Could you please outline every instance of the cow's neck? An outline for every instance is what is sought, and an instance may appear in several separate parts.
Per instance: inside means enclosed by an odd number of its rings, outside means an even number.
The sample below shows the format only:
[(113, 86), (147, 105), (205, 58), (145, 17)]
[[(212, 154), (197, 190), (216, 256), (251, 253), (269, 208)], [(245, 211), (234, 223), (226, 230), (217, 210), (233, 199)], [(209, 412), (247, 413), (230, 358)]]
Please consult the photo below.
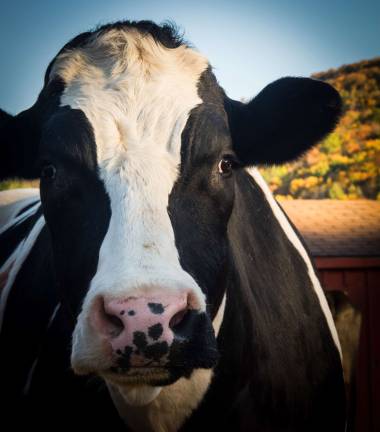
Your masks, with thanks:
[[(142, 406), (134, 406), (128, 405), (119, 390), (112, 385), (108, 385), (109, 391), (120, 416), (129, 427), (136, 431), (143, 430), (149, 432), (176, 432), (201, 402), (211, 382), (213, 375), (213, 371), (209, 369), (197, 369), (192, 374), (190, 378), (181, 378), (173, 384), (162, 388), (161, 392), (153, 401), (146, 405)], [(216, 336), (218, 335), (223, 319), (226, 301), (226, 296), (224, 296), (221, 305), (215, 318), (213, 324)]]

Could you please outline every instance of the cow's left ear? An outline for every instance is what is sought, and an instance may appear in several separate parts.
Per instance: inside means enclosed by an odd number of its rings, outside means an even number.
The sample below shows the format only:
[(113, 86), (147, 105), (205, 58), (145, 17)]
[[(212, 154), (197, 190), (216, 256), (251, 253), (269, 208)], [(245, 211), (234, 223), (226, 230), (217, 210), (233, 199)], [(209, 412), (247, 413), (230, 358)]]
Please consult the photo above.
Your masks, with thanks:
[(8, 123), (13, 117), (12, 115), (1, 109), (0, 110), (0, 129)]
[(306, 78), (293, 78), (289, 77), (280, 79), (270, 84), (261, 91), (253, 100), (246, 104), (226, 98), (225, 103), (225, 108), (228, 115), (234, 150), (241, 162), (246, 165), (265, 164), (279, 164), (293, 160), (302, 154), (332, 131), (338, 122), (342, 109), (341, 99), (337, 91), (327, 83), (317, 80)]
[(0, 180), (12, 177), (17, 177), (30, 179), (38, 177), (38, 172), (36, 168), (36, 163), (38, 155), (38, 148), (40, 131), (39, 122), (32, 107), (22, 112), (15, 116), (13, 116), (0, 109)]

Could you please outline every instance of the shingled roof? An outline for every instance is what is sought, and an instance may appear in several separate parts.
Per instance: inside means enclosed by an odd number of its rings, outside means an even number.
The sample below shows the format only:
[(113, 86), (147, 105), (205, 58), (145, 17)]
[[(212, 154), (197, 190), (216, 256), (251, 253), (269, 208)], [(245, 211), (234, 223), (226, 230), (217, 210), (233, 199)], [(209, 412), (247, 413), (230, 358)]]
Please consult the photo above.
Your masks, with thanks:
[(283, 209), (302, 235), (313, 256), (320, 257), (326, 256), (333, 257), (380, 257), (380, 202), (369, 200), (343, 201), (332, 200), (291, 200), (279, 202)]

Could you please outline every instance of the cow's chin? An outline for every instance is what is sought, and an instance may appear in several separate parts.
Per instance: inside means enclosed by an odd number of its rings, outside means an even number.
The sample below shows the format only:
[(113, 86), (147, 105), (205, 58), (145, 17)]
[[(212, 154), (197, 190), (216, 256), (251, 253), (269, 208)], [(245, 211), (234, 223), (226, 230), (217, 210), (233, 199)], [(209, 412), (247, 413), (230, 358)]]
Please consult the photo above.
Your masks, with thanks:
[(98, 374), (108, 383), (118, 387), (125, 388), (123, 387), (134, 388), (147, 386), (152, 387), (160, 387), (174, 383), (179, 377), (179, 375), (171, 373), (166, 368), (154, 367), (150, 368), (146, 367), (142, 368), (131, 368), (125, 373), (116, 373), (109, 370)]
[(112, 397), (122, 401), (128, 405), (137, 407), (147, 405), (154, 401), (161, 391), (163, 387), (174, 383), (180, 378), (180, 374), (170, 373), (168, 369), (155, 367), (156, 368), (132, 368), (125, 374), (120, 374), (112, 372), (107, 372), (99, 374), (105, 381), (110, 391)]
[(132, 406), (139, 407), (147, 405), (154, 401), (158, 396), (163, 388), (159, 386), (141, 385), (117, 385), (107, 382), (107, 385), (111, 394), (113, 398), (117, 397), (122, 399), (127, 405)]

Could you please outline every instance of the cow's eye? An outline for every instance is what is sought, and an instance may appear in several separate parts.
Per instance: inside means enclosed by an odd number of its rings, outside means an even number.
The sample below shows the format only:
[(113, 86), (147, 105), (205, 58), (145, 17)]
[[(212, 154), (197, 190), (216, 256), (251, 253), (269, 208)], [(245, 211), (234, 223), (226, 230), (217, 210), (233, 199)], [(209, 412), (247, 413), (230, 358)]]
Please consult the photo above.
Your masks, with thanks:
[(56, 170), (55, 166), (51, 164), (47, 164), (42, 167), (40, 177), (41, 175), (41, 179), (52, 180), (55, 178), (56, 174)]
[(232, 172), (233, 168), (233, 162), (231, 158), (227, 157), (223, 157), (223, 159), (221, 159), (218, 165), (218, 171), (221, 175), (225, 176), (229, 176)]

